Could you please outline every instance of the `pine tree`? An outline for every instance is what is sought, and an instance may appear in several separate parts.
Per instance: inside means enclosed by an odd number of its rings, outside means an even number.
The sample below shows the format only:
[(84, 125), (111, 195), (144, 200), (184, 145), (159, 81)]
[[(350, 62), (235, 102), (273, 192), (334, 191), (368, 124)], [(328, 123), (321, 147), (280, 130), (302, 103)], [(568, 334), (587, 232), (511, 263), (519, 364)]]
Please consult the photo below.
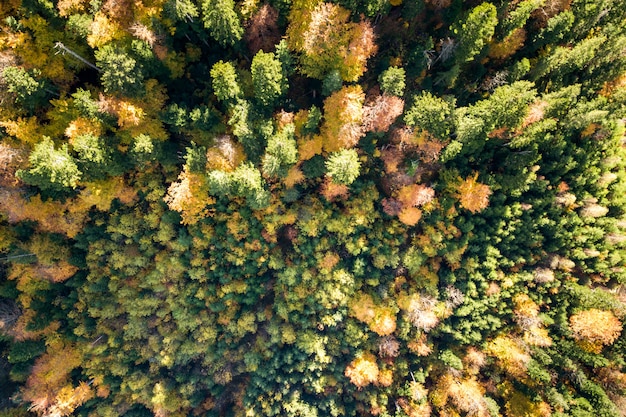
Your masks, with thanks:
[(357, 152), (351, 149), (345, 149), (331, 154), (326, 162), (327, 176), (331, 178), (334, 183), (338, 184), (349, 185), (353, 183), (359, 175), (360, 164)]
[(274, 53), (260, 51), (253, 57), (251, 68), (255, 97), (264, 108), (271, 108), (278, 98), (283, 95), (287, 88), (287, 81), (282, 68), (281, 62), (275, 57)]
[(243, 35), (243, 29), (239, 17), (235, 11), (235, 5), (233, 0), (202, 0), (201, 7), (203, 13), (202, 20), (203, 18), (204, 27), (208, 30), (211, 37), (224, 47), (233, 45), (240, 41)]
[(73, 157), (69, 154), (67, 144), (63, 145), (60, 149), (56, 149), (52, 140), (45, 136), (42, 141), (35, 146), (29, 157), (30, 167), (28, 170), (19, 170), (17, 174), (23, 181), (31, 185), (37, 186), (43, 190), (58, 191), (64, 191), (76, 187), (81, 177), (81, 173)]

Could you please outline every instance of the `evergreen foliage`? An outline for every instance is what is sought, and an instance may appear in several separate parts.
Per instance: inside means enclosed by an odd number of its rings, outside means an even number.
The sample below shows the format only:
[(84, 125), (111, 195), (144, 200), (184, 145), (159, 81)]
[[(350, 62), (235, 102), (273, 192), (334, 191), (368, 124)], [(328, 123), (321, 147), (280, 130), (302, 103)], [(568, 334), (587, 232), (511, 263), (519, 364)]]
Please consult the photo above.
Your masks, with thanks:
[(0, 1), (0, 416), (343, 416), (614, 417), (626, 414), (626, 301), (623, 288), (626, 283), (626, 9), (620, 0), (418, 0), (283, 0), (45, 1)]

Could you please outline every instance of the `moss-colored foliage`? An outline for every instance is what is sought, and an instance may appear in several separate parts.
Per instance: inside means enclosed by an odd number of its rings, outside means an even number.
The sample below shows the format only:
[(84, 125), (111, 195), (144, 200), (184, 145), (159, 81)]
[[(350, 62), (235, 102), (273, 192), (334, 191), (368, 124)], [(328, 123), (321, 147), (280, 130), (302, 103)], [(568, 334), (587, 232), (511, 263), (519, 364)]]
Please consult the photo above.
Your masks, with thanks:
[(625, 301), (626, 265), (626, 55), (626, 9), (620, 0), (383, 1), (81, 0), (36, 1), (0, 0), (0, 416), (332, 416), (617, 417), (626, 413)]

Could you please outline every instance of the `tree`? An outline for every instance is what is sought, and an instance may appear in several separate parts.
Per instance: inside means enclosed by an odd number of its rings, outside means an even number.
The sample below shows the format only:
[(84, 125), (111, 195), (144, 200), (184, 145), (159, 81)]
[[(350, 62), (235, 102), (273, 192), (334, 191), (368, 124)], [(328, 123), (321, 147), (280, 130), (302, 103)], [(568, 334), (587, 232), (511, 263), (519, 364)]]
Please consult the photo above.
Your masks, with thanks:
[(35, 79), (41, 73), (36, 69), (32, 71), (33, 76), (27, 71), (22, 68), (12, 66), (4, 68), (1, 74), (0, 81), (6, 85), (7, 90), (15, 96), (16, 102), (31, 112), (41, 105), (46, 95), (46, 91), (44, 82)]
[(291, 10), (289, 17), (289, 26), (287, 30), (287, 42), (292, 50), (299, 53), (299, 59), (301, 66), (301, 71), (306, 75), (313, 78), (322, 79), (333, 70), (338, 71), (344, 81), (356, 81), (365, 72), (367, 59), (377, 51), (373, 30), (369, 22), (364, 20), (359, 23), (349, 22), (350, 12), (338, 5), (318, 1), (312, 2), (301, 0), (295, 3)]
[(413, 103), (409, 110), (405, 114), (405, 122), (409, 125), (425, 131), (439, 139), (445, 139), (453, 132), (455, 125), (455, 117), (454, 110), (455, 104), (453, 100), (447, 100), (434, 96), (429, 92), (425, 91), (414, 98)]
[(332, 153), (326, 162), (327, 176), (331, 178), (334, 183), (348, 185), (352, 184), (359, 175), (360, 165), (358, 154), (354, 149), (345, 149), (340, 151)]
[(278, 28), (278, 11), (268, 4), (263, 4), (255, 13), (247, 23), (245, 33), (245, 39), (248, 44), (248, 48), (253, 55), (261, 50), (266, 51), (270, 51), (280, 42), (281, 34)]
[(345, 371), (345, 376), (349, 378), (351, 383), (360, 388), (362, 388), (378, 380), (379, 373), (379, 369), (374, 356), (370, 353), (363, 353), (349, 364)]
[(231, 46), (240, 41), (243, 35), (243, 29), (241, 25), (240, 20), (235, 10), (235, 5), (233, 0), (203, 0), (201, 4), (203, 22), (206, 29), (208, 29), (209, 33), (218, 43), (224, 47)]
[(471, 10), (468, 14), (465, 19), (452, 26), (451, 31), (457, 36), (458, 44), (455, 53), (455, 61), (459, 64), (470, 62), (478, 55), (493, 36), (498, 22), (496, 7), (492, 3), (484, 2)]
[(323, 139), (323, 149), (329, 152), (337, 151), (344, 148), (353, 148), (364, 134), (362, 126), (363, 118), (363, 111), (364, 95), (360, 86), (355, 86), (347, 86), (335, 92), (324, 101), (324, 123), (320, 129), (320, 133)]
[(67, 144), (65, 144), (59, 149), (55, 149), (53, 141), (48, 137), (44, 137), (42, 141), (36, 145), (29, 157), (30, 167), (28, 170), (19, 170), (17, 173), (18, 177), (28, 184), (37, 186), (43, 190), (56, 191), (65, 191), (69, 188), (76, 188), (82, 175), (74, 159), (69, 153)]
[(489, 197), (492, 192), (488, 185), (477, 182), (478, 175), (477, 171), (473, 176), (469, 176), (464, 180), (462, 180), (456, 189), (456, 196), (459, 200), (462, 207), (473, 213), (479, 212), (489, 205)]
[(228, 62), (218, 61), (211, 69), (210, 75), (211, 75), (213, 90), (218, 100), (222, 101), (228, 104), (241, 97), (242, 93), (238, 81), (236, 70), (232, 63)]
[(143, 68), (128, 52), (108, 44), (98, 49), (95, 54), (97, 65), (101, 70), (100, 78), (105, 92), (121, 96), (135, 96), (143, 91)]
[(287, 89), (287, 81), (280, 62), (272, 52), (267, 53), (260, 51), (253, 57), (251, 68), (255, 98), (259, 101), (261, 105), (267, 108), (271, 108), (278, 98), (284, 94)]
[(209, 211), (208, 206), (216, 201), (208, 196), (208, 187), (205, 179), (202, 175), (184, 170), (179, 176), (177, 182), (173, 182), (170, 186), (164, 200), (171, 210), (180, 212), (182, 217), (182, 224), (193, 224), (201, 220), (209, 215)]
[(402, 113), (404, 109), (404, 100), (398, 97), (384, 94), (375, 98), (373, 103), (369, 103), (364, 107), (363, 124), (364, 131), (387, 132), (390, 127)]
[(400, 97), (404, 95), (406, 84), (405, 80), (406, 76), (404, 68), (392, 66), (387, 69), (380, 74), (378, 79), (380, 84), (381, 89), (384, 93)]
[(599, 352), (603, 346), (613, 344), (620, 335), (622, 331), (622, 323), (616, 318), (612, 312), (595, 309), (590, 309), (578, 312), (570, 317), (570, 327), (573, 333), (575, 339), (589, 344), (589, 348), (593, 351)]
[(266, 149), (266, 153), (263, 158), (262, 164), (264, 173), (269, 176), (276, 176), (285, 177), (292, 165), (298, 161), (296, 142), (294, 138), (294, 128), (293, 124), (289, 124), (276, 134), (269, 139)]

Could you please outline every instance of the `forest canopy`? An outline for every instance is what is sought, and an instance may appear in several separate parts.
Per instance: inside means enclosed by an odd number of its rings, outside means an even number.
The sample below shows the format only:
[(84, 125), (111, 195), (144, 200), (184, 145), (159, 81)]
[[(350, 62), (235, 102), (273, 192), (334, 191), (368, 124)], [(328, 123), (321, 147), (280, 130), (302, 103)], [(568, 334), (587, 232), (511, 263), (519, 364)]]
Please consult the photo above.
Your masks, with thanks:
[(626, 415), (626, 172), (626, 10), (622, 0), (8, 0), (0, 2), (0, 416), (87, 417), (281, 416), (286, 417), (365, 416), (396, 417), (616, 417)]

